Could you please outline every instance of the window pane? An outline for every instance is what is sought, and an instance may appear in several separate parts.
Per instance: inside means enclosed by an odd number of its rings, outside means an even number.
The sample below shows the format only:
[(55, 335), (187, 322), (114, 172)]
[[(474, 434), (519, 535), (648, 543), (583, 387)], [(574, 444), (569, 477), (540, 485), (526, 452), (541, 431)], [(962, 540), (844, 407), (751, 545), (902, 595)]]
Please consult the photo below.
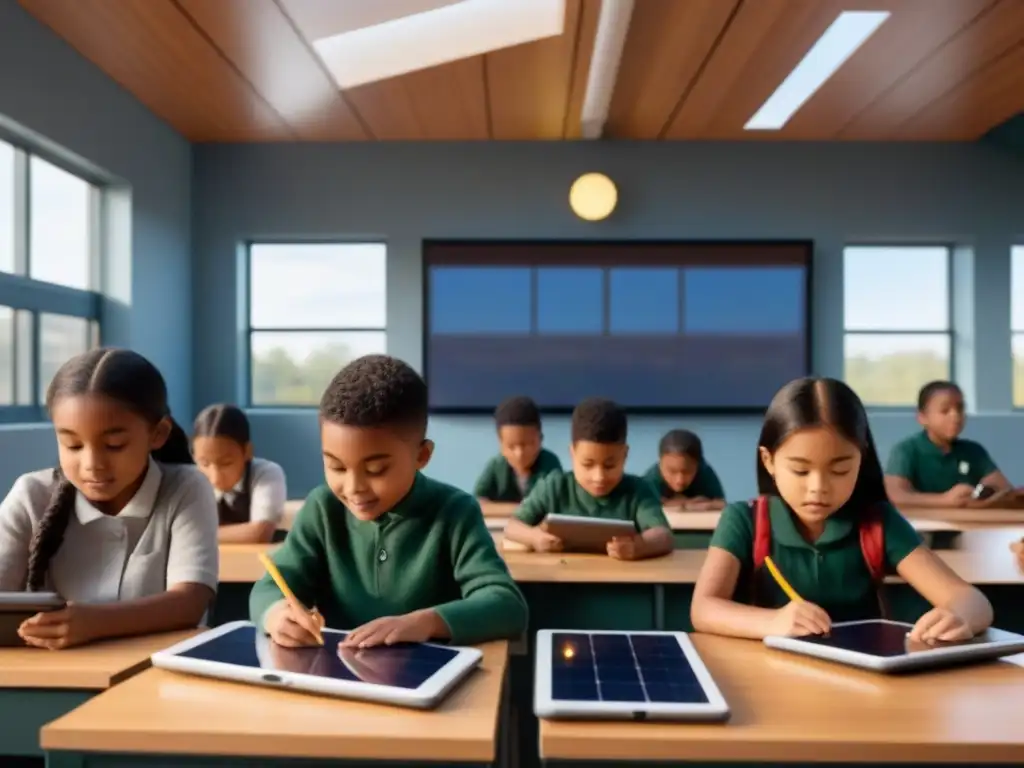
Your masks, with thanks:
[(918, 390), (928, 381), (950, 378), (950, 337), (946, 334), (846, 334), (844, 344), (844, 357), (845, 379), (866, 404), (907, 406), (916, 404)]
[(30, 160), (30, 277), (79, 289), (89, 289), (91, 245), (90, 218), (90, 185), (85, 181), (33, 155)]
[(15, 152), (11, 145), (0, 141), (0, 271), (13, 273), (15, 269)]
[(950, 326), (949, 251), (944, 247), (873, 247), (847, 247), (844, 251), (844, 317), (846, 330), (855, 331), (885, 330), (890, 331), (948, 331)]
[(601, 334), (603, 330), (603, 270), (596, 268), (538, 268), (537, 273), (537, 331), (542, 334)]
[(619, 269), (610, 270), (610, 308), (609, 327), (612, 334), (676, 334), (679, 329), (679, 269), (637, 268)]
[(26, 310), (18, 310), (16, 314), (14, 331), (16, 348), (15, 377), (16, 399), (18, 405), (30, 406), (35, 403), (33, 388), (33, 360), (34, 340), (33, 313)]
[(736, 335), (765, 335), (798, 334), (803, 330), (806, 305), (804, 294), (806, 273), (803, 268), (724, 267), (720, 268), (689, 268), (683, 270), (684, 290), (684, 333), (692, 335), (713, 334)]
[(1013, 361), (1014, 379), (1013, 377), (1014, 397), (1014, 406), (1024, 408), (1024, 333), (1015, 333), (1012, 339)]
[(251, 333), (252, 401), (253, 405), (318, 405), (326, 386), (337, 372), (348, 363), (362, 355), (386, 352), (386, 334), (380, 331), (330, 332), (295, 332), (255, 332)]
[(39, 374), (40, 402), (44, 401), (47, 388), (59, 368), (69, 359), (88, 350), (89, 336), (89, 320), (84, 318), (53, 314), (41, 313), (39, 319), (40, 342), (39, 349)]
[(386, 325), (386, 246), (378, 243), (337, 243), (333, 244), (253, 244), (250, 250), (250, 317), (252, 328), (351, 328), (383, 329)]
[(14, 331), (14, 320), (15, 312), (12, 308), (0, 306), (0, 405), (12, 405), (14, 401), (15, 350), (13, 341)]
[(1016, 246), (1012, 249), (1011, 308), (1011, 330), (1018, 332), (1024, 332), (1024, 246)]
[(459, 335), (492, 334), (529, 334), (531, 324), (531, 272), (529, 268), (471, 267), (433, 267), (429, 272), (430, 288), (430, 334)]

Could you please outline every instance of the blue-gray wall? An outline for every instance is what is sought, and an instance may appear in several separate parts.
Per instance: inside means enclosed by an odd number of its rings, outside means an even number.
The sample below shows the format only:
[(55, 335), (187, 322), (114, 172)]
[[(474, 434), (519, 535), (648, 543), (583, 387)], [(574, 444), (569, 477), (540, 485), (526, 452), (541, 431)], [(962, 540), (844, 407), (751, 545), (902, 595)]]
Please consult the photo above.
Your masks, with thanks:
[[(120, 222), (119, 231), (130, 238), (130, 259), (118, 264), (114, 282), (127, 285), (119, 299), (108, 301), (104, 321), (105, 342), (133, 347), (159, 366), (167, 378), (174, 413), (191, 416), (192, 346), (190, 215), (191, 150), (189, 144), (130, 95), (22, 9), (15, 0), (0, 0), (0, 115), (4, 128), (33, 142), (53, 142), (76, 156), (72, 160), (93, 167), (96, 173), (114, 179), (131, 192), (131, 219)], [(0, 426), (0, 488), (6, 488), (22, 472), (51, 465), (56, 456), (55, 440), (49, 424)]]
[[(953, 242), (969, 246), (957, 254), (955, 300), (956, 348), (974, 410), (967, 435), (982, 441), (1011, 476), (1024, 483), (1024, 415), (1011, 415), (1009, 305), (1010, 245), (1021, 241), (1020, 210), (1024, 210), (1023, 161), (994, 145), (721, 143), (717, 144), (550, 143), (384, 144), (366, 145), (212, 145), (193, 148), (194, 404), (239, 398), (238, 362), (244, 338), (238, 334), (236, 291), (241, 242), (261, 238), (371, 238), (388, 242), (388, 351), (422, 367), (421, 240), (433, 238), (813, 238), (817, 244), (814, 266), (814, 368), (820, 374), (842, 374), (842, 249), (845, 242)], [(284, 465), (293, 497), (303, 494), (321, 479), (316, 416), (311, 412), (252, 412), (257, 452)], [(438, 446), (430, 471), (438, 477), (467, 487), (494, 446), (493, 430), (486, 417), (433, 418), (430, 431)], [(752, 494), (757, 418), (687, 419), (700, 434), (731, 496)], [(568, 185), (580, 173), (592, 170), (606, 171), (620, 185), (621, 207), (605, 224), (587, 224), (573, 217), (567, 206)], [(655, 458), (657, 439), (676, 419), (632, 419), (630, 469), (640, 470)], [(882, 453), (915, 427), (912, 413), (874, 415), (873, 424)], [(567, 419), (549, 418), (544, 426), (548, 444), (567, 459)]]

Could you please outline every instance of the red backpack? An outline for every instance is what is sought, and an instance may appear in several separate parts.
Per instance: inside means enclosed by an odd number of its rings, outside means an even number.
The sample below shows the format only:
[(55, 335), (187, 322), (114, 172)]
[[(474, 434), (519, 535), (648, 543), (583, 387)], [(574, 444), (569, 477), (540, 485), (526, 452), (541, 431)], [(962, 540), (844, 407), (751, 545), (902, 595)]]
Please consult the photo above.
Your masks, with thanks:
[[(857, 524), (860, 544), (864, 560), (876, 589), (882, 618), (888, 617), (888, 609), (882, 590), (886, 575), (884, 529), (881, 512), (877, 507), (868, 507), (861, 516)], [(771, 523), (769, 511), (769, 498), (763, 495), (749, 503), (754, 516), (752, 604), (757, 605), (757, 583), (763, 569), (764, 561), (771, 553)]]

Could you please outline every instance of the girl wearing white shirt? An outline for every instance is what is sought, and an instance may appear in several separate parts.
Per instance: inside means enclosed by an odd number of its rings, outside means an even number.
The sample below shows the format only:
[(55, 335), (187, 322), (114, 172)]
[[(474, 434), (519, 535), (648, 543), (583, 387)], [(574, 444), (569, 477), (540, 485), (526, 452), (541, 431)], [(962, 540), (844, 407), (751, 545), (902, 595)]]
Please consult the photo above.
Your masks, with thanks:
[(22, 623), (18, 633), (28, 645), (57, 649), (110, 637), (155, 633), (199, 625), (214, 596), (218, 580), (217, 519), (215, 498), (204, 478), (191, 464), (187, 438), (169, 415), (165, 380), (149, 361), (132, 351), (106, 348), (91, 351), (68, 360), (57, 372), (47, 391), (46, 403), (58, 440), (59, 466), (21, 476), (0, 506), (0, 591), (56, 591), (69, 602), (63, 610), (38, 614)]

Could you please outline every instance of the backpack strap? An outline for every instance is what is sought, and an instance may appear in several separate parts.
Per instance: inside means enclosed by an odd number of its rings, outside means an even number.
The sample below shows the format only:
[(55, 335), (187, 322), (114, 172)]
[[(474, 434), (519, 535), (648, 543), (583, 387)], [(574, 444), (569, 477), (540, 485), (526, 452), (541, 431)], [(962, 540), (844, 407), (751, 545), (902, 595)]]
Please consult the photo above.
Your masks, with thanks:
[(885, 619), (889, 618), (890, 613), (884, 587), (887, 573), (884, 528), (882, 511), (877, 505), (864, 510), (858, 524), (858, 531), (861, 550), (867, 567), (876, 591), (881, 617)]
[(752, 557), (752, 566), (750, 586), (750, 604), (754, 606), (759, 605), (758, 584), (765, 560), (771, 554), (771, 526), (768, 497), (763, 495), (750, 502), (754, 526)]

